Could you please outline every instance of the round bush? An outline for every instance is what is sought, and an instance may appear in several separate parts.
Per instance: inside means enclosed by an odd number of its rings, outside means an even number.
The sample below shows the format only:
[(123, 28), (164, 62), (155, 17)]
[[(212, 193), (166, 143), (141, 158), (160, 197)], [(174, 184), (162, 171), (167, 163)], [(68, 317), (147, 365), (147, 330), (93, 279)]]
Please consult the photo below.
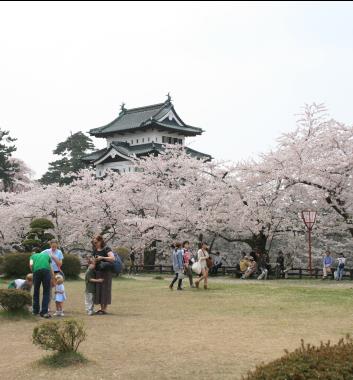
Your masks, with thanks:
[(322, 380), (343, 379), (353, 379), (353, 364), (352, 360), (353, 354), (353, 340), (348, 335), (346, 339), (342, 339), (336, 344), (331, 346), (330, 342), (325, 344), (323, 343), (319, 346), (305, 345), (303, 340), (301, 347), (290, 353), (286, 351), (286, 354), (281, 358), (266, 364), (259, 365), (254, 371), (249, 372), (247, 376), (242, 380), (301, 380), (318, 379)]
[(57, 321), (51, 321), (41, 324), (34, 328), (32, 337), (34, 344), (40, 346), (42, 349), (56, 351), (61, 353), (68, 352), (76, 352), (79, 346), (86, 338), (86, 333), (83, 322), (75, 319), (69, 319), (71, 320)]
[(36, 218), (38, 219), (34, 219), (30, 224), (30, 228), (32, 229), (41, 230), (54, 229), (54, 227), (53, 223), (49, 220), (45, 218)]
[(27, 291), (15, 289), (0, 289), (0, 305), (4, 310), (12, 312), (16, 311), (23, 310), (28, 306), (32, 306), (32, 299), (31, 294)]
[(29, 263), (29, 259), (32, 254), (30, 253), (9, 253), (5, 255), (4, 254), (3, 259), (2, 268), (4, 273), (8, 276), (15, 277), (22, 277), (29, 273), (30, 271)]
[(80, 260), (78, 256), (73, 254), (64, 254), (62, 269), (65, 275), (65, 277), (74, 278), (79, 276), (81, 269), (81, 265)]

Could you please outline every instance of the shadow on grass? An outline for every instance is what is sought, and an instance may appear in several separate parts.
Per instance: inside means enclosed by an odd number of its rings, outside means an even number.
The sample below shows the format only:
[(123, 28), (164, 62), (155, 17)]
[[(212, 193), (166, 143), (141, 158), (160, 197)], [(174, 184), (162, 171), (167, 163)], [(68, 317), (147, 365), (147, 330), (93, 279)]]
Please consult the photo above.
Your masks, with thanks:
[(0, 318), (17, 321), (15, 320), (25, 320), (23, 319), (30, 320), (35, 320), (35, 318), (29, 310), (19, 310), (13, 311), (1, 310), (0, 313)]
[(89, 361), (81, 353), (77, 352), (57, 352), (51, 355), (48, 355), (36, 362), (38, 365), (47, 367), (52, 368), (60, 368), (74, 366), (87, 364)]

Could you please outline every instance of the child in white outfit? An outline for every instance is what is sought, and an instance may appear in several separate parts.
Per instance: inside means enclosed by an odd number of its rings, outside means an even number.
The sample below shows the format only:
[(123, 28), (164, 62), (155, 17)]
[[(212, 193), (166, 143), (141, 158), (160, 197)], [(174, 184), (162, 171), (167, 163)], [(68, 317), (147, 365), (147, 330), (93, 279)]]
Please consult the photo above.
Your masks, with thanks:
[(56, 305), (56, 311), (53, 316), (64, 316), (63, 307), (64, 302), (66, 299), (65, 289), (64, 284), (64, 280), (62, 276), (60, 275), (56, 275), (55, 278), (55, 294), (54, 298)]

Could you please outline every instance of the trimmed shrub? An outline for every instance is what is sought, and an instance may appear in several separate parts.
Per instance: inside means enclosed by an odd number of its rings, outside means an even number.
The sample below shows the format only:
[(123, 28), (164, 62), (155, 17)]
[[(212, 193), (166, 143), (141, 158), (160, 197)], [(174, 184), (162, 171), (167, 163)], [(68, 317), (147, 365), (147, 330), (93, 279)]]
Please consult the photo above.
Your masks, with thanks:
[(27, 309), (25, 308), (32, 305), (32, 298), (30, 293), (26, 291), (22, 290), (12, 289), (0, 289), (0, 305), (5, 311), (12, 312), (21, 311)]
[(63, 273), (64, 271), (65, 277), (71, 278), (75, 278), (78, 277), (81, 271), (81, 265), (79, 257), (73, 254), (64, 254), (64, 255), (63, 263), (62, 268)]
[(30, 271), (29, 263), (29, 259), (32, 254), (30, 253), (9, 253), (3, 256), (3, 262), (2, 267), (3, 271), (7, 276), (16, 277), (22, 277), (29, 273)]
[(50, 233), (46, 232), (46, 230), (54, 229), (53, 223), (49, 220), (45, 218), (38, 218), (33, 220), (30, 224), (30, 229), (22, 243), (26, 250), (33, 251), (37, 249), (41, 251), (50, 247), (49, 241), (55, 237)]
[(79, 346), (86, 338), (86, 333), (83, 322), (75, 319), (68, 319), (70, 320), (58, 321), (49, 321), (34, 328), (32, 337), (33, 339), (33, 343), (45, 350), (57, 351), (59, 353), (76, 352)]
[(30, 228), (34, 230), (40, 231), (50, 229), (54, 229), (54, 227), (53, 223), (49, 220), (45, 218), (36, 218), (38, 219), (34, 219), (30, 224)]
[(329, 342), (325, 344), (323, 343), (319, 346), (314, 346), (309, 344), (305, 345), (303, 339), (301, 346), (293, 352), (289, 353), (287, 350), (283, 357), (267, 364), (261, 364), (253, 371), (249, 372), (247, 376), (242, 378), (245, 380), (301, 380), (318, 379), (322, 380), (343, 379), (353, 379), (353, 364), (352, 360), (353, 354), (353, 340), (349, 335), (345, 339), (341, 339), (338, 343), (333, 345)]

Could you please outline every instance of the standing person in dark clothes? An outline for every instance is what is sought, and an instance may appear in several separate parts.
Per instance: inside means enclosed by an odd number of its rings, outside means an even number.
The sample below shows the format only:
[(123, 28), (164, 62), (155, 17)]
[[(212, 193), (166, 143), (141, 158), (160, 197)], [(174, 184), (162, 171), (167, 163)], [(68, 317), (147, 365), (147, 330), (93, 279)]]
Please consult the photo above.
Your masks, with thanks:
[(112, 265), (115, 260), (114, 254), (110, 248), (106, 246), (105, 242), (102, 236), (98, 235), (92, 239), (93, 249), (93, 255), (96, 261), (96, 279), (103, 279), (103, 283), (97, 283), (94, 304), (98, 304), (102, 307), (95, 314), (107, 314), (107, 308), (111, 303), (111, 299), (112, 277), (113, 274), (112, 269)]
[[(48, 311), (48, 308), (50, 300), (50, 296), (51, 284), (54, 277), (54, 273), (51, 264), (51, 258), (48, 254), (44, 253), (34, 253), (30, 258), (30, 267), (33, 274), (33, 315), (39, 315), (44, 318), (52, 318)], [(43, 296), (42, 300), (41, 309), (40, 308), (40, 288), (42, 284), (43, 290)]]
[(135, 261), (136, 257), (135, 256), (135, 251), (133, 247), (131, 247), (131, 251), (129, 257), (130, 258), (130, 262), (129, 275), (133, 274), (132, 273), (133, 271), (136, 275), (136, 270)]
[(277, 279), (281, 278), (284, 272), (284, 255), (282, 251), (280, 250), (278, 253), (278, 255), (276, 261), (276, 277)]

